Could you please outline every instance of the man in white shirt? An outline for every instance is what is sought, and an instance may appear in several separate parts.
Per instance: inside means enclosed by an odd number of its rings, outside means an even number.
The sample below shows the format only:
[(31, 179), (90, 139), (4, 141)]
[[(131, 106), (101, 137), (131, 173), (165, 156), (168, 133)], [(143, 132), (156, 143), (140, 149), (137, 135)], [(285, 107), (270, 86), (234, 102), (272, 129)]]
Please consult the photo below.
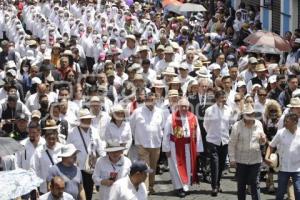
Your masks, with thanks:
[(153, 173), (153, 170), (148, 167), (147, 164), (142, 161), (138, 161), (133, 163), (130, 169), (130, 175), (120, 179), (115, 182), (111, 187), (108, 200), (129, 200), (133, 199), (142, 200), (147, 200), (147, 191), (146, 186), (144, 182), (146, 180), (148, 172), (149, 173)]
[[(81, 170), (82, 174), (84, 190), (85, 190), (87, 200), (91, 200), (93, 192), (93, 185), (92, 174), (89, 170), (94, 168), (95, 164), (92, 160), (96, 161), (97, 157), (105, 155), (104, 149), (106, 144), (102, 141), (100, 139), (96, 129), (91, 126), (92, 120), (95, 116), (91, 114), (88, 109), (81, 109), (79, 112), (79, 119), (80, 123), (79, 126), (76, 126), (70, 130), (67, 140), (67, 143), (71, 143), (75, 146), (77, 150), (81, 150), (78, 154), (78, 166)], [(87, 170), (86, 162), (91, 160)]]
[(56, 176), (52, 178), (50, 186), (50, 192), (47, 193), (39, 197), (41, 198), (38, 199), (43, 200), (74, 200), (74, 198), (69, 194), (65, 192), (64, 191), (65, 187), (65, 183), (64, 179), (59, 176)]
[[(158, 159), (159, 159), (161, 143), (162, 141), (164, 120), (163, 117), (163, 111), (155, 106), (155, 94), (149, 91), (146, 95), (145, 104), (141, 107), (137, 108), (133, 113), (131, 117), (130, 123), (133, 136), (135, 143), (138, 149), (138, 153), (139, 159), (144, 160), (152, 169), (156, 169)], [(149, 176), (149, 180), (150, 181), (146, 180), (146, 184), (149, 189), (149, 192), (153, 194), (154, 192), (153, 186), (154, 188), (155, 173), (151, 173)]]
[(41, 184), (40, 189), (40, 194), (45, 194), (48, 190), (46, 182), (46, 179), (48, 175), (49, 168), (54, 165), (61, 161), (61, 160), (58, 156), (58, 155), (61, 151), (62, 143), (61, 145), (58, 141), (58, 135), (56, 123), (54, 120), (48, 120), (50, 121), (46, 121), (46, 126), (43, 130), (45, 131), (45, 136), (46, 144), (39, 147), (35, 152), (32, 158), (31, 159), (31, 168), (35, 171), (36, 175), (43, 179), (45, 181)]
[(293, 113), (287, 113), (284, 119), (285, 128), (280, 129), (275, 136), (269, 146), (266, 153), (265, 160), (268, 165), (276, 167), (270, 159), (270, 155), (277, 149), (279, 157), (278, 159), (279, 165), (278, 182), (278, 186), (277, 190), (276, 199), (283, 200), (289, 180), (291, 177), (293, 182), (295, 199), (300, 199), (300, 161), (299, 157), (300, 145), (300, 130), (297, 125), (298, 125), (298, 118), (297, 114)]
[(220, 187), (220, 183), (222, 172), (225, 167), (226, 158), (228, 153), (229, 132), (230, 126), (230, 119), (232, 119), (232, 112), (230, 108), (226, 104), (227, 99), (226, 94), (223, 90), (218, 90), (215, 94), (216, 103), (209, 107), (205, 112), (204, 120), (203, 125), (207, 132), (207, 136), (206, 136), (208, 151), (210, 152), (211, 164), (212, 182), (211, 180), (212, 192), (212, 196), (217, 196), (218, 192), (221, 191)]

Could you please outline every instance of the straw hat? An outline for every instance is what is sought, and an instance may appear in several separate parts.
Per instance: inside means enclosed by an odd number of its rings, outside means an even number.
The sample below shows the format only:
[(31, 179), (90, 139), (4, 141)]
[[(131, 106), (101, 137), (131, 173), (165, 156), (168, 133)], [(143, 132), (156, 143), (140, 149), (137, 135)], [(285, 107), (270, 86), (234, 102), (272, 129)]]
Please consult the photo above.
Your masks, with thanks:
[(174, 52), (173, 48), (171, 46), (167, 46), (164, 50), (164, 53), (167, 54), (173, 54)]
[(166, 75), (177, 76), (177, 73), (176, 75), (175, 71), (173, 67), (167, 67), (163, 73), (162, 71), (162, 75)]
[(287, 107), (292, 108), (300, 108), (300, 98), (296, 97), (295, 98), (291, 98), (290, 102), (291, 103), (287, 105)]
[(165, 88), (164, 84), (162, 80), (154, 80), (154, 83), (152, 87), (155, 88)]
[(122, 151), (128, 148), (124, 147), (126, 146), (121, 146), (120, 143), (116, 142), (108, 142), (107, 145), (106, 149), (105, 147), (105, 152), (111, 152)]
[(122, 105), (118, 104), (116, 105), (114, 105), (111, 109), (111, 113), (121, 112), (125, 112), (125, 110)]
[(51, 119), (50, 120), (46, 120), (46, 124), (45, 128), (42, 129), (44, 130), (57, 130), (58, 128), (58, 127), (55, 120)]
[(198, 69), (195, 73), (196, 73), (198, 77), (205, 78), (210, 78), (211, 76), (211, 75), (208, 71), (206, 67), (202, 67)]
[(193, 63), (194, 69), (199, 69), (203, 67), (203, 64), (201, 60), (197, 60)]
[(79, 112), (79, 119), (92, 119), (96, 117), (90, 113), (89, 109), (88, 109), (84, 108), (86, 109), (80, 109)]
[(179, 93), (178, 90), (169, 90), (168, 95), (168, 97), (179, 97)]
[(187, 98), (184, 97), (182, 98), (178, 101), (178, 105), (181, 106), (190, 106), (190, 104)]
[(244, 105), (242, 113), (245, 114), (253, 114), (255, 112), (253, 108), (250, 104), (245, 104), (247, 105)]
[(255, 68), (255, 71), (258, 72), (262, 72), (267, 71), (267, 69), (264, 64), (257, 64)]
[(181, 83), (178, 77), (174, 77), (172, 80), (172, 81), (169, 82), (169, 84), (181, 84)]
[(136, 75), (135, 73), (134, 80), (143, 80), (144, 82), (144, 78), (142, 74), (137, 73)]

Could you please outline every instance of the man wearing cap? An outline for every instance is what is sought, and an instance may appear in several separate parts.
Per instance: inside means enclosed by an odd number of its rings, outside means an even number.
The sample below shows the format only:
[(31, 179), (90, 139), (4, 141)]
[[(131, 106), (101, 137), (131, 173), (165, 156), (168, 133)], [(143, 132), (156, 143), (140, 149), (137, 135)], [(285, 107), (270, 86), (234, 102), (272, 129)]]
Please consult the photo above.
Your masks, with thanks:
[[(164, 124), (163, 113), (161, 109), (155, 106), (155, 95), (151, 92), (146, 92), (145, 105), (138, 108), (134, 111), (131, 117), (130, 123), (134, 141), (138, 149), (138, 153), (139, 159), (144, 160), (152, 169), (156, 169), (159, 156), (163, 133), (163, 126)], [(147, 178), (146, 184), (149, 192), (153, 194), (155, 192), (153, 188), (155, 179), (155, 173), (151, 173), (149, 176), (149, 182)]]
[(236, 168), (237, 187), (238, 194), (237, 195), (239, 200), (246, 199), (246, 185), (250, 184), (251, 190), (251, 195), (253, 200), (260, 199), (260, 168), (262, 161), (260, 146), (265, 144), (267, 140), (264, 132), (262, 123), (255, 118), (255, 113), (253, 108), (251, 104), (246, 104), (243, 109), (243, 120), (238, 121), (234, 124), (231, 132), (230, 139), (228, 146), (229, 150), (229, 156), (231, 167)]
[[(178, 196), (182, 198), (185, 197), (190, 185), (197, 182), (197, 157), (199, 153), (204, 151), (200, 133), (200, 129), (197, 118), (194, 114), (188, 111), (190, 105), (188, 100), (185, 98), (181, 98), (178, 103), (178, 110), (171, 114), (168, 118), (165, 125), (164, 131), (163, 144), (162, 143), (163, 151), (167, 154), (173, 186), (176, 191)], [(182, 151), (182, 147), (184, 147), (185, 151)]]
[(254, 84), (259, 84), (261, 87), (266, 88), (267, 88), (268, 84), (267, 73), (267, 69), (263, 63), (258, 63), (255, 68), (255, 73), (256, 71), (257, 76), (251, 79), (247, 84), (247, 92), (250, 93), (251, 93), (251, 89)]
[[(270, 166), (276, 167), (279, 166), (278, 181), (278, 186), (276, 196), (276, 200), (283, 200), (285, 195), (287, 186), (290, 179), (291, 178), (293, 182), (295, 199), (300, 199), (300, 188), (299, 184), (300, 170), (300, 161), (298, 156), (300, 148), (300, 133), (298, 125), (299, 121), (297, 114), (291, 112), (286, 114), (284, 120), (284, 128), (280, 129), (275, 136), (269, 145), (265, 157), (265, 162)], [(277, 149), (277, 163), (275, 164), (271, 159), (271, 154), (275, 152), (275, 149)]]
[(75, 199), (82, 200), (86, 200), (85, 193), (83, 186), (83, 180), (82, 175), (80, 169), (76, 164), (77, 156), (80, 151), (76, 149), (76, 147), (72, 144), (62, 145), (61, 151), (58, 155), (59, 159), (60, 157), (62, 161), (50, 167), (47, 179), (48, 188), (52, 188), (48, 186), (53, 178), (54, 177), (58, 176), (62, 177), (65, 182), (65, 186), (64, 191), (65, 192), (71, 195)]
[[(206, 138), (208, 151), (210, 155), (211, 163), (211, 179), (212, 177), (211, 183), (212, 191), (211, 195), (216, 196), (221, 190), (220, 186), (221, 182), (222, 173), (225, 167), (226, 158), (228, 153), (229, 132), (230, 126), (232, 122), (232, 111), (230, 107), (226, 105), (227, 97), (226, 99), (226, 94), (223, 90), (219, 90), (215, 92), (215, 97), (216, 103), (206, 109), (204, 119), (203, 125), (207, 132)], [(220, 124), (217, 127), (216, 124)]]
[(29, 120), (29, 116), (23, 113), (17, 113), (15, 124), (15, 128), (12, 132), (8, 133), (6, 133), (6, 136), (10, 137), (18, 141), (20, 141), (26, 139), (28, 136), (28, 132), (27, 128)]
[(127, 200), (131, 199), (146, 200), (148, 195), (147, 196), (147, 191), (146, 186), (144, 182), (146, 179), (149, 173), (153, 173), (153, 170), (149, 168), (145, 162), (141, 161), (136, 161), (131, 166), (129, 175), (116, 181), (112, 186), (110, 191), (108, 200)]
[(171, 46), (167, 46), (164, 50), (164, 59), (161, 60), (157, 62), (157, 63), (154, 67), (154, 68), (159, 76), (170, 64), (171, 63), (174, 61), (174, 51), (172, 47)]
[(109, 140), (106, 148), (105, 151), (107, 155), (98, 159), (96, 164), (94, 173), (93, 174), (93, 178), (95, 185), (99, 185), (100, 187), (100, 199), (109, 199), (109, 194), (113, 184), (119, 179), (128, 176), (130, 171), (131, 163), (130, 159), (123, 155), (124, 150), (126, 150), (126, 147), (122, 145), (117, 141), (111, 140)]
[(83, 179), (83, 183), (86, 194), (87, 200), (92, 200), (93, 189), (92, 172), (94, 170), (96, 158), (100, 156), (105, 156), (104, 148), (105, 142), (101, 141), (98, 132), (95, 128), (91, 126), (92, 120), (95, 116), (91, 114), (88, 109), (79, 109), (79, 126), (75, 126), (75, 127), (71, 129), (68, 135), (67, 142), (69, 144), (73, 144), (80, 152), (78, 158), (78, 165), (81, 170)]
[(62, 160), (58, 156), (61, 151), (62, 146), (63, 145), (58, 142), (58, 131), (57, 133), (58, 125), (57, 127), (55, 120), (51, 120), (46, 122), (46, 126), (47, 127), (43, 128), (45, 134), (44, 137), (46, 141), (46, 144), (41, 146), (37, 148), (31, 159), (30, 167), (34, 170), (37, 176), (38, 176), (45, 181), (40, 185), (40, 194), (45, 194), (48, 190), (46, 182), (46, 178), (47, 178), (50, 167), (56, 164)]

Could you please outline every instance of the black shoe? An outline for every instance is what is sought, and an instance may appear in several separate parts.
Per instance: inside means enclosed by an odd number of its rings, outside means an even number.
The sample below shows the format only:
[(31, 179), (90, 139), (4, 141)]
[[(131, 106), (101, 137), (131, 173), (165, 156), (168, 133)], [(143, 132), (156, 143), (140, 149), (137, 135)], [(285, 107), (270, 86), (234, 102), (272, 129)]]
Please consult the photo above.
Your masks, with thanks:
[(218, 194), (218, 189), (212, 189), (211, 196), (216, 197)]
[(178, 189), (180, 190), (177, 190), (176, 195), (177, 196), (181, 198), (183, 198), (187, 195), (186, 194), (182, 189)]

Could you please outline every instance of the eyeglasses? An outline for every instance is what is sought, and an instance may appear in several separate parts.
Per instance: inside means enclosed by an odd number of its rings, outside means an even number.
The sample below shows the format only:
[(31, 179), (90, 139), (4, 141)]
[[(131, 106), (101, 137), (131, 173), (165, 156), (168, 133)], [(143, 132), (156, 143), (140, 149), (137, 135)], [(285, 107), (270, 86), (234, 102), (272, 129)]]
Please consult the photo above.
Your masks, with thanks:
[(242, 99), (236, 99), (233, 101), (238, 102), (242, 101), (240, 100)]

